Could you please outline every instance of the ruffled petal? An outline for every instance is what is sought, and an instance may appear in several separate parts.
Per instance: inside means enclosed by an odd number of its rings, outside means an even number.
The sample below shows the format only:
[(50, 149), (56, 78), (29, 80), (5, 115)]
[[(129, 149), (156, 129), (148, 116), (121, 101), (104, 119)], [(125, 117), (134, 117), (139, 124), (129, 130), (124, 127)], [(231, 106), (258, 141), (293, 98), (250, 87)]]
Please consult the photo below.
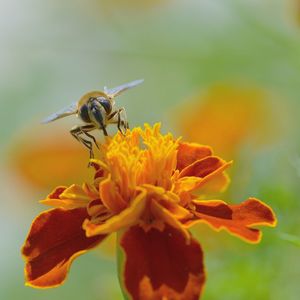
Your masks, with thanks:
[(86, 237), (85, 232), (82, 228), (83, 220), (88, 217), (86, 209), (82, 208), (72, 209), (73, 210), (54, 209), (41, 213), (33, 222), (28, 236), (22, 249), (22, 253), (26, 263), (25, 269), (26, 285), (41, 288), (55, 287), (63, 283), (66, 278), (68, 271), (73, 260), (78, 256), (99, 244), (107, 235), (100, 235), (90, 238)]
[(216, 156), (209, 156), (211, 157), (206, 157), (202, 159), (196, 161), (186, 167), (180, 172), (179, 177), (189, 177), (191, 176), (203, 178), (216, 170), (225, 164), (225, 161)]
[(221, 180), (221, 184), (219, 184), (220, 190), (224, 189), (229, 182), (224, 172), (233, 162), (226, 162), (217, 157), (208, 157), (198, 161), (182, 170), (180, 174), (180, 178), (175, 182), (175, 192), (179, 194), (186, 192), (191, 192), (197, 190), (204, 187), (208, 183), (218, 182), (219, 177), (225, 177)]
[(99, 178), (102, 178), (105, 174), (105, 170), (107, 170), (107, 165), (102, 162), (102, 161), (94, 159), (91, 159), (90, 162), (91, 166), (94, 167), (95, 171), (94, 178), (95, 180)]
[(91, 199), (95, 199), (99, 198), (99, 192), (97, 188), (93, 185), (87, 183), (83, 183), (82, 188), (85, 194)]
[(123, 233), (120, 239), (120, 245), (123, 253), (119, 257), (119, 261), (121, 272), (120, 276), (124, 291), (134, 300), (167, 299), (183, 299), (194, 300), (198, 299), (204, 286), (205, 278), (202, 249), (196, 240), (195, 241), (192, 237), (188, 245), (184, 236), (171, 226), (165, 225), (163, 231), (153, 228), (146, 232), (139, 226), (132, 227)]
[(65, 187), (58, 187), (52, 192), (48, 195), (46, 199), (40, 201), (40, 203), (60, 208), (70, 209), (82, 207), (86, 207), (88, 203), (88, 202), (93, 199), (89, 196), (92, 194), (87, 193), (87, 184), (83, 184), (83, 187), (82, 187), (78, 185), (74, 184), (67, 188)]
[(189, 227), (199, 222), (203, 222), (208, 224), (214, 229), (218, 231), (224, 229), (230, 233), (252, 243), (258, 243), (261, 238), (261, 231), (252, 227), (257, 225), (272, 226), (272, 227), (276, 225), (276, 218), (274, 213), (270, 207), (257, 199), (253, 198), (250, 198), (240, 204), (236, 205), (229, 205), (220, 200), (200, 201), (193, 200), (194, 208), (194, 218), (185, 220), (184, 224)]
[(179, 219), (184, 219), (191, 215), (190, 211), (187, 209), (176, 203), (163, 199), (162, 198), (159, 202), (159, 204), (169, 211), (176, 219), (181, 220)]
[(47, 199), (59, 199), (59, 196), (68, 188), (65, 186), (59, 186), (55, 188), (47, 197)]
[(100, 183), (99, 189), (100, 193), (100, 197), (104, 205), (111, 211), (115, 213), (119, 213), (127, 207), (127, 204), (120, 194), (115, 183), (115, 182), (112, 181), (110, 176), (108, 176), (108, 178), (104, 180)]
[[(225, 172), (217, 172), (217, 174), (214, 174), (209, 180), (205, 182), (205, 184), (200, 187), (197, 194), (200, 195), (201, 193), (201, 198), (206, 200), (209, 196), (212, 200), (211, 194), (212, 195), (218, 194), (224, 192), (227, 188), (231, 181), (229, 175)], [(225, 169), (226, 168), (230, 166), (231, 165), (226, 165)]]
[[(190, 240), (190, 234), (188, 231), (176, 217), (177, 216), (173, 214), (167, 209), (156, 201), (151, 201), (151, 211), (156, 221), (159, 220), (163, 223), (167, 224), (171, 226), (177, 230), (182, 233), (188, 243)], [(179, 213), (179, 209), (178, 208), (177, 213)], [(182, 215), (182, 210), (180, 212)]]
[(96, 224), (92, 221), (88, 219), (84, 220), (83, 227), (86, 231), (86, 234), (88, 237), (93, 236), (100, 234), (106, 234), (110, 233), (115, 232), (123, 228), (135, 225), (139, 220), (139, 218), (143, 213), (146, 207), (147, 202), (145, 198), (146, 196), (146, 191), (142, 191), (132, 202), (129, 207), (120, 212), (120, 213), (109, 218), (104, 222), (100, 224)]
[(167, 202), (178, 203), (180, 202), (180, 197), (179, 199), (178, 195), (171, 191), (165, 190), (164, 188), (157, 186), (156, 186), (149, 184), (143, 184), (140, 188), (146, 190), (148, 195), (155, 196), (156, 199), (161, 199), (167, 201)]
[(178, 149), (177, 156), (177, 169), (181, 171), (183, 169), (196, 161), (208, 156), (212, 156), (212, 149), (208, 146), (198, 145), (200, 144), (194, 143), (188, 143), (180, 142), (177, 151)]

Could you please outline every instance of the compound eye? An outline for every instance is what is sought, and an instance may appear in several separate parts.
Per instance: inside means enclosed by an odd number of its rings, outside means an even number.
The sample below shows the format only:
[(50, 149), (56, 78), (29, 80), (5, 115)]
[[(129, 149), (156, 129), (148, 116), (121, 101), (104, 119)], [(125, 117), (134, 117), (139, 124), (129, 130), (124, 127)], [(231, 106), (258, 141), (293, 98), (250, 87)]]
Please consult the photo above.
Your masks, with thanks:
[(112, 105), (111, 105), (110, 101), (104, 98), (100, 98), (99, 102), (105, 110), (107, 114), (111, 113), (112, 109)]
[(88, 107), (85, 103), (84, 106), (83, 104), (79, 110), (79, 115), (82, 120), (87, 123), (90, 123), (91, 121), (89, 116)]

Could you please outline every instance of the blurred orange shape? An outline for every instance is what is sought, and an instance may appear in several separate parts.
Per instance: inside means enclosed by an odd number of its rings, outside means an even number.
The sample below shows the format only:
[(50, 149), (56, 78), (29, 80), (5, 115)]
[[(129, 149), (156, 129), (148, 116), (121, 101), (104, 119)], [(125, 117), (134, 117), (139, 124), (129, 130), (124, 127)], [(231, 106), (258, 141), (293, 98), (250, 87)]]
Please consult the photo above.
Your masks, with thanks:
[(48, 129), (43, 130), (31, 130), (23, 134), (21, 138), (17, 138), (10, 149), (9, 158), (9, 168), (20, 176), (19, 177), (29, 184), (34, 188), (41, 189), (51, 189), (58, 185), (69, 185), (75, 182), (82, 182), (93, 175), (87, 166), (89, 156), (88, 151), (73, 138), (66, 129), (51, 130), (50, 134)]
[(276, 112), (271, 107), (266, 93), (260, 89), (238, 87), (223, 85), (219, 85), (211, 88), (206, 93), (195, 97), (190, 101), (185, 102), (176, 115), (179, 133), (183, 135), (184, 139), (212, 146), (218, 154), (222, 154), (225, 158), (232, 157), (243, 143), (249, 140), (257, 147), (271, 143), (278, 134), (279, 130), (278, 118), (275, 117)]

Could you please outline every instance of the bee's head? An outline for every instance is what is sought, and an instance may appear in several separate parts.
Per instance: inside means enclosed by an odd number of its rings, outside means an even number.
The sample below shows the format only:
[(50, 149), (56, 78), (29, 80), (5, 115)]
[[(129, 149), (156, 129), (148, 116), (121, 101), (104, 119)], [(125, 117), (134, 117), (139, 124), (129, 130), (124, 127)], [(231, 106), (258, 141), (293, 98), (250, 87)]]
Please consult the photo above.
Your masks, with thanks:
[(86, 103), (88, 105), (92, 104), (94, 101), (97, 101), (97, 98), (92, 96), (93, 97), (89, 97)]
[(111, 113), (113, 104), (109, 98), (102, 97), (98, 97), (97, 100), (102, 106), (105, 110), (106, 113), (109, 114)]

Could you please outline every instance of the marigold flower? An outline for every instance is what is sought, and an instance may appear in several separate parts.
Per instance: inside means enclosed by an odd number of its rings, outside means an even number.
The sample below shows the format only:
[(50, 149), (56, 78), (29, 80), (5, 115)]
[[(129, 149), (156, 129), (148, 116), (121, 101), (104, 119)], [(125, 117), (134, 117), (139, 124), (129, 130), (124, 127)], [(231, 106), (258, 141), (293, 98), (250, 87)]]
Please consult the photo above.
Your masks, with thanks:
[(88, 184), (57, 187), (42, 203), (55, 207), (39, 215), (34, 221), (22, 250), (26, 264), (25, 268), (26, 284), (33, 287), (44, 288), (57, 286), (63, 283), (72, 262), (76, 257), (95, 247), (108, 235), (113, 232), (118, 232), (118, 250), (119, 276), (124, 294), (131, 299), (198, 299), (202, 291), (205, 280), (205, 273), (201, 246), (191, 235), (189, 228), (197, 223), (203, 223), (218, 231), (223, 229), (236, 236), (251, 243), (258, 243), (261, 238), (261, 232), (253, 227), (258, 225), (275, 226), (276, 222), (275, 216), (271, 208), (257, 199), (250, 198), (240, 204), (231, 205), (219, 200), (203, 200), (203, 195), (211, 191), (222, 190), (228, 183), (228, 178), (224, 172), (231, 164), (214, 155), (210, 147), (175, 140), (171, 134), (161, 135), (159, 123), (151, 127), (146, 124), (144, 129), (136, 128), (128, 132), (123, 136), (119, 133), (105, 141), (100, 150), (101, 154), (99, 159), (92, 161), (96, 170), (94, 184)]

